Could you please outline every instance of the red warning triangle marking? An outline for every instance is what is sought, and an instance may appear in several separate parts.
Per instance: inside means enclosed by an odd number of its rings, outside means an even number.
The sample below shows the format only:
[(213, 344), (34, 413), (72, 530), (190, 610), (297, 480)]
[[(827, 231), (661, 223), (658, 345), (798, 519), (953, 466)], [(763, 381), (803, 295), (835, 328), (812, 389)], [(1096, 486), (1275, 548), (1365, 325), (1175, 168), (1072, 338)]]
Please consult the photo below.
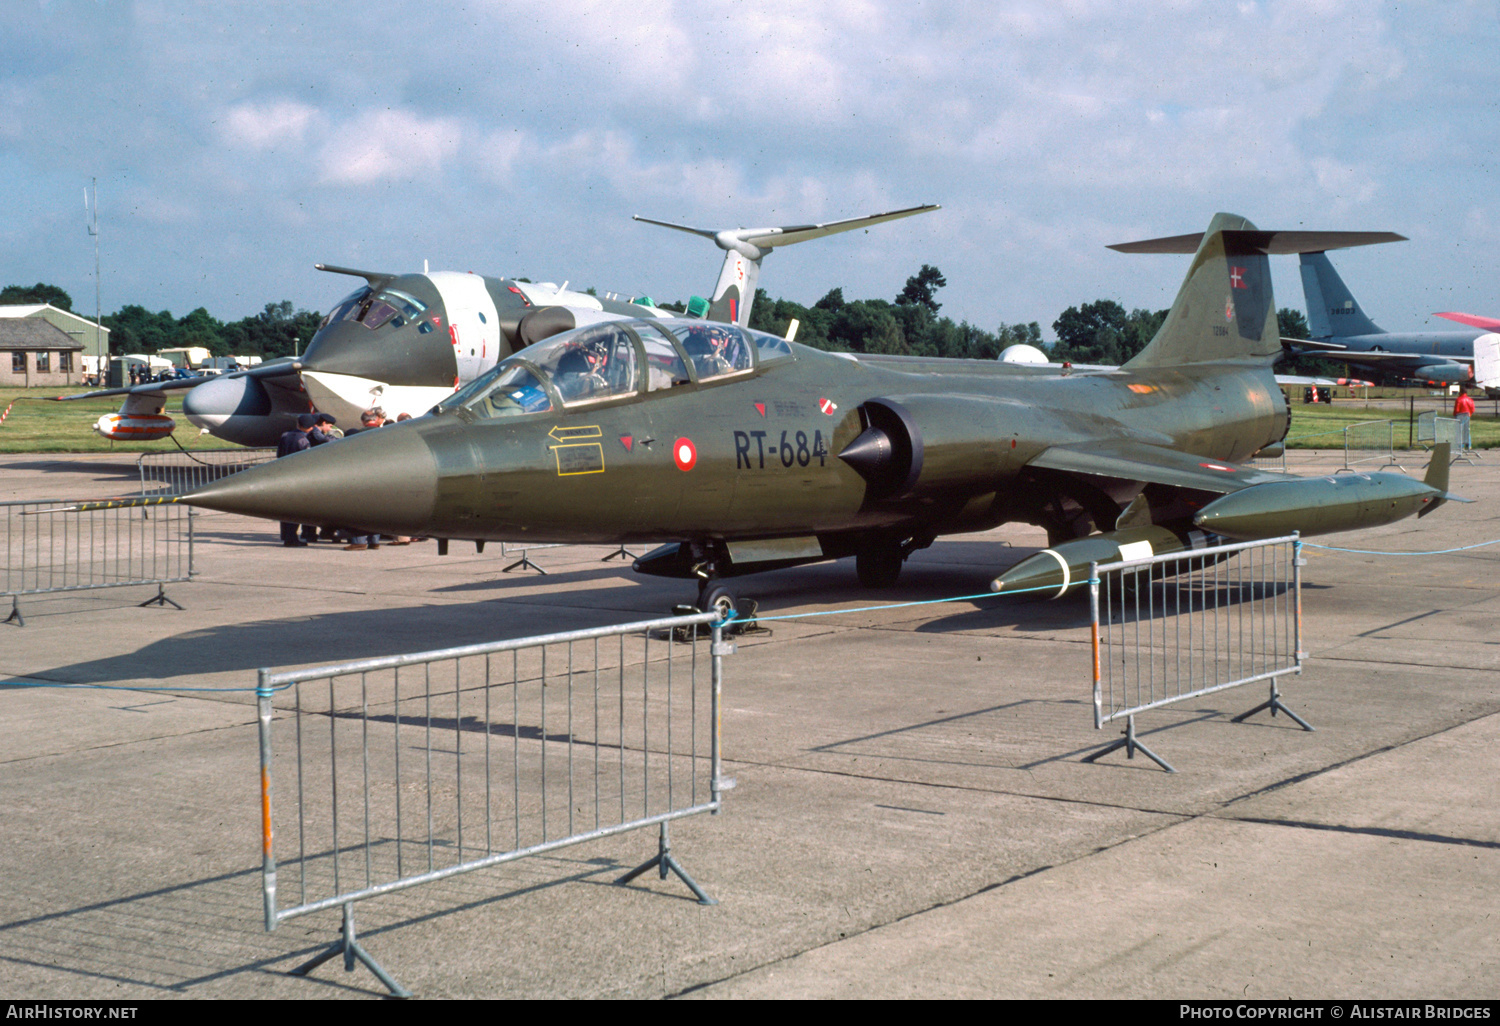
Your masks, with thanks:
[(633, 436), (625, 435), (620, 437), (620, 441), (627, 451), (632, 451), (633, 447)]
[(762, 402), (755, 402), (753, 405), (760, 415), (760, 416), (765, 417), (765, 404)]

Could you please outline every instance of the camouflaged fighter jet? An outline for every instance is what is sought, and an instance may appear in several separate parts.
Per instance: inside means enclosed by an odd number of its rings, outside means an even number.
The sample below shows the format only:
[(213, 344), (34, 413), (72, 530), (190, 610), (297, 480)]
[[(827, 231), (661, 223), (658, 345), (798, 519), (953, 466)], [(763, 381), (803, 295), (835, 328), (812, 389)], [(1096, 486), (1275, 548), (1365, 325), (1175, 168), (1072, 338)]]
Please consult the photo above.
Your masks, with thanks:
[(1436, 458), (1426, 483), (1393, 473), (1307, 479), (1249, 469), (1240, 463), (1284, 438), (1290, 415), (1271, 371), (1280, 349), (1267, 254), (1381, 241), (1368, 233), (1264, 233), (1235, 215), (1219, 214), (1201, 238), (1184, 284), (1160, 332), (1140, 354), (1117, 370), (1080, 372), (988, 361), (855, 356), (818, 351), (737, 326), (690, 320), (622, 320), (560, 334), (509, 357), (425, 416), (286, 458), (200, 488), (183, 499), (193, 505), (274, 519), (448, 539), (594, 543), (661, 542), (635, 563), (636, 571), (698, 580), (700, 608), (734, 601), (722, 578), (854, 555), (860, 580), (871, 587), (894, 583), (907, 556), (943, 534), (986, 530), (1011, 520), (1043, 525), (1054, 545), (998, 578), (996, 590), (1066, 589), (1079, 581), (1078, 564), (1207, 546), (1216, 539), (1268, 537), (1294, 529), (1310, 534), (1375, 526), (1434, 509), (1447, 499), (1447, 460)]
[[(223, 376), (187, 378), (61, 397), (66, 400), (125, 395), (121, 411), (100, 417), (94, 430), (110, 439), (147, 441), (171, 435), (176, 422), (163, 412), (169, 390), (188, 389), (182, 408), (190, 422), (214, 435), (246, 446), (275, 446), (282, 433), (295, 427), (297, 414), (315, 411), (333, 414), (340, 424), (355, 425), (362, 410), (379, 405), (393, 418), (401, 412), (420, 414), (512, 353), (563, 331), (604, 321), (637, 318), (671, 318), (678, 315), (657, 308), (649, 297), (595, 296), (557, 286), (453, 272), (398, 274), (317, 264), (319, 270), (362, 278), (367, 283), (340, 301), (326, 317), (301, 357), (279, 359)], [(747, 325), (762, 259), (776, 248), (939, 209), (935, 204), (827, 223), (752, 229), (708, 230), (636, 218), (710, 238), (726, 253), (712, 301), (695, 298), (689, 310), (713, 320)]]

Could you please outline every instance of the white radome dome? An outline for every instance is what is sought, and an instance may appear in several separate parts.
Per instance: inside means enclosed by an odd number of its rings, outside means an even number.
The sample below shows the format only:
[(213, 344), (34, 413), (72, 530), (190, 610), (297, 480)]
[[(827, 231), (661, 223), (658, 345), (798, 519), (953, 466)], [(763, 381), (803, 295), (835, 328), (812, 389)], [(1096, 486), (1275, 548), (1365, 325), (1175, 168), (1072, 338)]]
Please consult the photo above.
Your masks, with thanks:
[(1000, 362), (1019, 364), (1045, 364), (1049, 362), (1047, 355), (1035, 347), (1024, 344), (1014, 344), (1002, 351), (998, 358)]

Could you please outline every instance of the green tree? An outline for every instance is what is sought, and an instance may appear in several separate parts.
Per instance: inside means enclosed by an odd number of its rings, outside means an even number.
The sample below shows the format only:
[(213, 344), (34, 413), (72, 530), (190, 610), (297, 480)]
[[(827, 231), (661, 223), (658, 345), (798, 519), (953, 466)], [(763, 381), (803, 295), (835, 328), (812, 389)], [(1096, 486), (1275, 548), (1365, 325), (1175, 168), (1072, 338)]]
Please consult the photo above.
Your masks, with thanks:
[(1278, 328), (1281, 338), (1308, 339), (1310, 335), (1307, 320), (1301, 311), (1291, 308), (1282, 308), (1277, 311)]
[(72, 312), (72, 300), (68, 293), (61, 288), (54, 285), (39, 282), (32, 286), (9, 285), (0, 291), (0, 305), (16, 305), (49, 304), (58, 309)]
[(925, 307), (931, 314), (936, 314), (940, 308), (934, 297), (936, 290), (946, 286), (946, 279), (937, 268), (924, 263), (918, 273), (908, 278), (902, 291), (895, 301), (897, 305), (905, 306), (914, 305)]
[(1068, 307), (1052, 325), (1058, 340), (1051, 351), (1054, 360), (1080, 363), (1117, 365), (1124, 362), (1124, 343), (1130, 326), (1128, 317), (1123, 307), (1113, 300), (1103, 299), (1078, 307)]

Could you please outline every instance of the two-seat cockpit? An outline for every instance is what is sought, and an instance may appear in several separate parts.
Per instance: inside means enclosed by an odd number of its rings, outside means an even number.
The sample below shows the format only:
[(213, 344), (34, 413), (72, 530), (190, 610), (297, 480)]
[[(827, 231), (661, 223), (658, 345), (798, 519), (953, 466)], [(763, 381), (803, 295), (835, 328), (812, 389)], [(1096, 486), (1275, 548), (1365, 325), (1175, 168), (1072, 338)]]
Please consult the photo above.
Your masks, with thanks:
[(519, 352), (444, 401), (440, 410), (462, 408), (478, 418), (505, 417), (563, 409), (746, 375), (771, 360), (793, 358), (792, 346), (779, 337), (716, 322), (632, 320), (602, 323), (554, 336)]

